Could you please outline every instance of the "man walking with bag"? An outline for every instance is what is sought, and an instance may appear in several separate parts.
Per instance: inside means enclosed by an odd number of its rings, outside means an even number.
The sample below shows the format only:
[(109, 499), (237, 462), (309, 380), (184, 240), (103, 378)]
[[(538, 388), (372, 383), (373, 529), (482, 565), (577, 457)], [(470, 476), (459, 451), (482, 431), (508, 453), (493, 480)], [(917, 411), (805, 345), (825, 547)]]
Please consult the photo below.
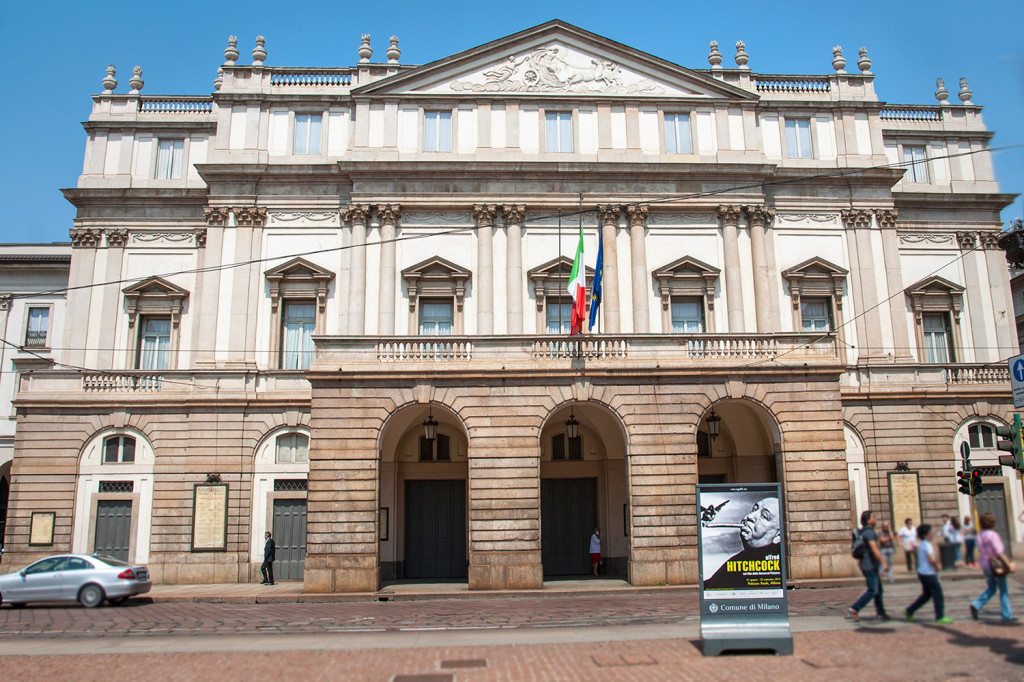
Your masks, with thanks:
[(859, 612), (869, 602), (873, 600), (877, 614), (879, 620), (886, 621), (891, 620), (885, 610), (883, 600), (883, 588), (879, 571), (884, 562), (879, 546), (878, 537), (874, 529), (877, 522), (873, 512), (866, 510), (861, 515), (860, 521), (862, 525), (852, 551), (854, 558), (859, 559), (861, 571), (865, 578), (867, 589), (855, 603), (849, 607), (847, 613), (855, 621), (860, 619)]
[(261, 565), (261, 572), (263, 576), (263, 580), (261, 584), (269, 585), (271, 586), (275, 585), (273, 571), (273, 563), (276, 557), (276, 544), (270, 531), (265, 532), (266, 539), (264, 551), (264, 559)]

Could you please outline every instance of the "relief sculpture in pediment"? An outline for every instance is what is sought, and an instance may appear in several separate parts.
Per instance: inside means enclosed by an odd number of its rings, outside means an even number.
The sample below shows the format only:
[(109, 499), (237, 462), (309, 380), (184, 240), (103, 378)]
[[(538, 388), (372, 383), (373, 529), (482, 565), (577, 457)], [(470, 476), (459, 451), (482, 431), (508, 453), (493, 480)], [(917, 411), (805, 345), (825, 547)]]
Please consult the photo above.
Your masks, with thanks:
[[(523, 55), (510, 55), (506, 61), (491, 69), (483, 72), (483, 83), (471, 79), (451, 82), (451, 89), (457, 91), (543, 93), (552, 92), (618, 94), (661, 94), (665, 89), (649, 79), (637, 78), (627, 83), (620, 66), (609, 60), (601, 58), (591, 58), (581, 54), (561, 52), (558, 46), (548, 46)], [(590, 64), (581, 64), (586, 59)]]

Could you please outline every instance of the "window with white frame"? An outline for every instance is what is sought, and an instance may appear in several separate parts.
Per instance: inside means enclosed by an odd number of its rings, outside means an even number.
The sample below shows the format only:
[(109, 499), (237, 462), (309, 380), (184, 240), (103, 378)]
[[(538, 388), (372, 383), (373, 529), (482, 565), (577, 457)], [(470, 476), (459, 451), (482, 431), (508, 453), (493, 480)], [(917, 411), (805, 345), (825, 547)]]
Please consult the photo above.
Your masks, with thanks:
[(905, 180), (910, 183), (928, 183), (929, 179), (928, 174), (926, 148), (923, 146), (903, 146), (903, 161), (906, 167)]
[(993, 426), (986, 424), (975, 424), (970, 426), (968, 430), (970, 447), (974, 449), (995, 449), (995, 430)]
[(419, 323), (419, 334), (434, 336), (449, 335), (453, 334), (454, 320), (454, 310), (453, 301), (449, 299), (421, 299), (419, 303), (420, 318)]
[(104, 439), (103, 446), (103, 458), (102, 462), (105, 464), (126, 464), (135, 462), (136, 440), (134, 437), (127, 435), (113, 435)]
[(423, 138), (423, 152), (450, 152), (452, 148), (452, 111), (424, 111)]
[(315, 155), (320, 153), (322, 118), (322, 114), (296, 114), (294, 122), (293, 143), (293, 153), (299, 155)]
[(693, 150), (692, 143), (690, 118), (689, 114), (673, 113), (666, 113), (664, 117), (665, 135), (665, 153), (691, 154)]
[(828, 297), (802, 297), (800, 301), (801, 331), (814, 333), (821, 332), (829, 332), (834, 328), (831, 301)]
[(813, 158), (811, 128), (811, 122), (809, 118), (787, 118), (785, 122), (787, 146), (787, 157), (794, 158), (808, 159)]
[(288, 433), (277, 436), (275, 447), (275, 462), (279, 464), (304, 463), (309, 461), (309, 437), (301, 433)]
[(184, 139), (159, 139), (156, 168), (156, 179), (180, 179), (182, 175), (184, 156)]
[(303, 369), (308, 369), (314, 353), (314, 348), (312, 340), (316, 324), (317, 306), (315, 301), (309, 300), (289, 300), (285, 299), (283, 305), (280, 350), (280, 368), (288, 370)]
[(27, 313), (27, 318), (25, 339), (24, 346), (30, 348), (45, 348), (47, 344), (49, 321), (50, 308), (47, 306), (43, 307), (29, 306)]
[(553, 152), (571, 153), (573, 149), (572, 113), (565, 111), (545, 112), (546, 146), (546, 151)]
[(673, 297), (671, 303), (671, 323), (673, 333), (702, 333), (704, 329), (704, 300), (699, 297)]
[(924, 313), (922, 317), (922, 329), (924, 342), (925, 362), (930, 363), (940, 363), (955, 362), (952, 334), (948, 313), (940, 312)]
[(138, 346), (136, 356), (136, 368), (144, 370), (162, 370), (168, 368), (171, 336), (171, 317), (165, 316), (143, 315), (141, 319), (138, 337)]
[(568, 297), (546, 297), (545, 301), (546, 305), (546, 328), (547, 334), (555, 335), (560, 334), (569, 334), (571, 327), (572, 308), (573, 304), (572, 299)]

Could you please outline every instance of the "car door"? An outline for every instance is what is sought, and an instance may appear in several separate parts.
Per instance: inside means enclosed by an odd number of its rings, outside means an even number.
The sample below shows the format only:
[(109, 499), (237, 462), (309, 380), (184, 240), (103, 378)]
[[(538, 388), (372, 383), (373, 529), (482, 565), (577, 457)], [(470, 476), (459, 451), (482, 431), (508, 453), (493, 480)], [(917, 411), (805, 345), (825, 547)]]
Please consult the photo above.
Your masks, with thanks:
[(79, 557), (67, 557), (56, 569), (60, 574), (60, 599), (73, 600), (77, 599), (80, 588), (91, 579), (95, 579), (95, 567), (87, 561)]
[(13, 589), (4, 594), (4, 601), (21, 602), (55, 599), (60, 599), (60, 588), (61, 574), (55, 570), (67, 557), (50, 557), (41, 560), (29, 566), (19, 573)]

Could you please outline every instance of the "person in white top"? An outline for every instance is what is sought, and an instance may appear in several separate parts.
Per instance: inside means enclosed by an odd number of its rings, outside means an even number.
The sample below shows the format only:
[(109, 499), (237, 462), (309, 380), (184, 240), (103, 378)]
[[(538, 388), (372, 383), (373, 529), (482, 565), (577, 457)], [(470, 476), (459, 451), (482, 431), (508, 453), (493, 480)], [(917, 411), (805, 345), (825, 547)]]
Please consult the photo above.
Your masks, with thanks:
[(917, 544), (917, 536), (916, 529), (911, 518), (907, 518), (904, 525), (897, 533), (900, 540), (901, 546), (905, 554), (907, 569), (908, 573), (913, 573), (915, 569), (915, 551)]
[(593, 576), (598, 577), (598, 570), (601, 559), (601, 549), (600, 530), (599, 528), (595, 528), (590, 540), (589, 550), (593, 569)]

